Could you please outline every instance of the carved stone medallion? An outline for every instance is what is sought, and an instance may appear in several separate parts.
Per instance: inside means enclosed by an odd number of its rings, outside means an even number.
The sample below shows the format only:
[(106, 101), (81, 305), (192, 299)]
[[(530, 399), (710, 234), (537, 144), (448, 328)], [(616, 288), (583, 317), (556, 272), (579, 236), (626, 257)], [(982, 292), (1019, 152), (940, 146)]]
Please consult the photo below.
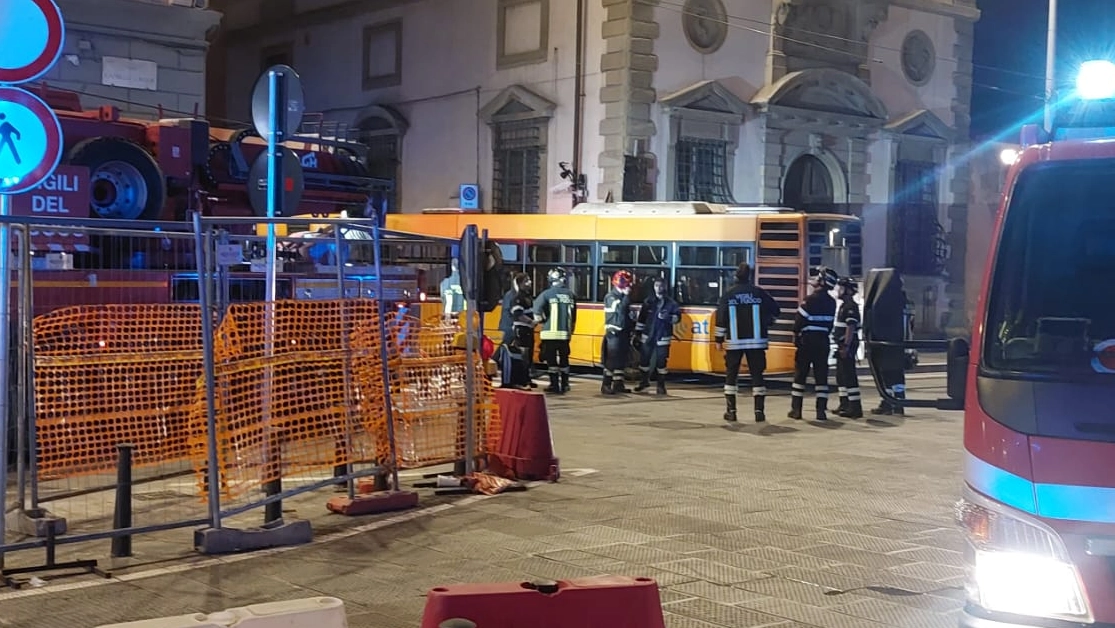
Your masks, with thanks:
[(930, 80), (934, 72), (936, 59), (935, 48), (931, 39), (926, 33), (920, 30), (914, 30), (907, 35), (902, 45), (901, 52), (901, 63), (903, 72), (908, 81), (916, 85), (924, 85)]
[(686, 0), (683, 11), (683, 27), (688, 42), (697, 50), (704, 54), (711, 54), (722, 46), (727, 36), (728, 28), (728, 16), (722, 0)]

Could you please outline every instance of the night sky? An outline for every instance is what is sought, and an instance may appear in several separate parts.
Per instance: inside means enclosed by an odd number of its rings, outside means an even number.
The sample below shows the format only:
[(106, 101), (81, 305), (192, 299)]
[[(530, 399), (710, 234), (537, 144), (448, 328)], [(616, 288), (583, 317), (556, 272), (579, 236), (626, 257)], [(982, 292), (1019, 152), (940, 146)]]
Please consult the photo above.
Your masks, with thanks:
[[(975, 26), (974, 77), (972, 108), (972, 136), (983, 140), (1001, 133), (1004, 141), (1017, 141), (1016, 126), (1028, 116), (1040, 114), (1044, 84), (1048, 0), (977, 0), (983, 16)], [(1115, 0), (1060, 0), (1058, 15), (1058, 82), (1071, 86), (1076, 74), (1072, 68), (1082, 60), (1098, 58), (1115, 59)]]

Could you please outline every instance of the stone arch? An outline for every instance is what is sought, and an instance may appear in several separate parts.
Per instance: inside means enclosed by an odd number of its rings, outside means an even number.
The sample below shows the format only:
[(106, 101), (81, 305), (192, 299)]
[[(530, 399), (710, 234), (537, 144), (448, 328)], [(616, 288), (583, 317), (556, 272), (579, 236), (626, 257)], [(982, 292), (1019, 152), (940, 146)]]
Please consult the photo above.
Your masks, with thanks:
[(849, 73), (825, 68), (819, 68), (793, 72), (766, 86), (753, 98), (752, 103), (761, 106), (776, 106), (875, 119), (885, 121), (888, 117), (886, 107), (866, 83)]
[(401, 187), (403, 139), (408, 129), (409, 125), (405, 117), (390, 106), (374, 104), (363, 109), (356, 115), (354, 129), (357, 141), (365, 146), (367, 150), (364, 161), (367, 174), (372, 177), (392, 181), (391, 191), (386, 202), (389, 210), (399, 207), (401, 202)]
[(812, 150), (802, 152), (793, 158), (783, 173), (781, 205), (806, 212), (821, 213), (840, 213), (843, 206), (847, 203), (848, 189), (847, 179), (842, 166), (835, 156), (825, 150)]

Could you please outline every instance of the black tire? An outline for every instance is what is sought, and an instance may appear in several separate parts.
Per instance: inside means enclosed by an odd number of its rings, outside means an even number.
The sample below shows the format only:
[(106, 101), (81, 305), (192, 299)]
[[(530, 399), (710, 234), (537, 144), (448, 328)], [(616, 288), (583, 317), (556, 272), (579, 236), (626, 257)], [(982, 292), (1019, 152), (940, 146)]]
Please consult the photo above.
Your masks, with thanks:
[(80, 142), (70, 152), (67, 159), (68, 164), (88, 167), (90, 172), (90, 210), (93, 217), (126, 220), (155, 220), (160, 217), (167, 197), (166, 180), (157, 163), (144, 148), (125, 139), (112, 137), (97, 137)]

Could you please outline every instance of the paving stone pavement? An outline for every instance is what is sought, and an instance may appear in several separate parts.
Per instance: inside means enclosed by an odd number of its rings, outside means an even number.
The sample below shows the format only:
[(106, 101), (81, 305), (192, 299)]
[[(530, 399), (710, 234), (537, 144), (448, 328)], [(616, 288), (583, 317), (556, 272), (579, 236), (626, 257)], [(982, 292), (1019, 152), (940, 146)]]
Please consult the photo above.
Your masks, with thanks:
[[(77, 628), (160, 616), (212, 611), (259, 602), (326, 595), (344, 599), (351, 628), (417, 628), (428, 589), (442, 584), (615, 574), (652, 577), (658, 582), (669, 628), (804, 628), (955, 627), (962, 600), (961, 539), (951, 520), (963, 469), (960, 414), (916, 409), (903, 419), (816, 422), (785, 420), (789, 397), (777, 396), (768, 401), (770, 423), (729, 426), (720, 419), (722, 399), (715, 387), (675, 385), (668, 400), (641, 395), (601, 398), (592, 380), (578, 380), (573, 394), (548, 401), (554, 441), (564, 469), (582, 469), (579, 476), (492, 498), (456, 498), (440, 502), (436, 512), (354, 534), (351, 529), (377, 520), (314, 514), (315, 526), (349, 535), (283, 551), (216, 559), (180, 555), (109, 580), (86, 577), (62, 579), (40, 589), (0, 590), (0, 627)], [(944, 378), (923, 374), (910, 385), (922, 394), (941, 394)]]

